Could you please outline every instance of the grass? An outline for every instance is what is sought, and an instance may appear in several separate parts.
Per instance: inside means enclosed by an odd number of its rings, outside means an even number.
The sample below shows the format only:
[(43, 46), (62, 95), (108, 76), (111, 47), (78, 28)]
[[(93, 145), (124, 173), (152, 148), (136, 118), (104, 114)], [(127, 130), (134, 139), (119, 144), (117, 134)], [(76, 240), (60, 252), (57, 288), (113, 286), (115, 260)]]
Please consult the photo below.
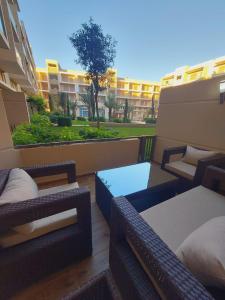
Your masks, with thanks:
[(115, 130), (114, 131), (118, 132), (118, 137), (126, 137), (133, 136), (150, 135), (154, 135), (155, 133), (155, 127), (148, 127), (150, 128), (142, 127), (135, 127), (137, 128), (129, 127), (115, 127), (111, 129)]
[(74, 125), (89, 125), (89, 121), (83, 121), (77, 120), (73, 120), (72, 123)]
[[(107, 124), (103, 125), (101, 126), (103, 126), (114, 131), (118, 132), (118, 137), (126, 137), (133, 136), (150, 135), (154, 135), (155, 133), (155, 127), (119, 127), (107, 126)], [(90, 122), (86, 121), (73, 120), (73, 125), (88, 125), (89, 123)], [(78, 133), (82, 126), (78, 126), (80, 127), (73, 127), (73, 131), (74, 130)]]

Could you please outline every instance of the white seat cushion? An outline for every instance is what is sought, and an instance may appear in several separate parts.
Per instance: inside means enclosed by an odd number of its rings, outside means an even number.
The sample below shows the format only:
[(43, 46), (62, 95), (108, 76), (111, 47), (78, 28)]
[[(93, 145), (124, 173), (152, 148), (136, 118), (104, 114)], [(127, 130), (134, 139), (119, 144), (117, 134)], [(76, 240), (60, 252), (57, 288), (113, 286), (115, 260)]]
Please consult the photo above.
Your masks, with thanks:
[(196, 172), (196, 166), (189, 164), (186, 163), (182, 161), (176, 161), (165, 164), (165, 169), (175, 173), (176, 174), (185, 178), (190, 179), (188, 180), (193, 180), (194, 177)]
[(45, 189), (39, 190), (39, 197), (45, 196), (50, 194), (54, 194), (60, 192), (67, 191), (73, 189), (79, 188), (79, 186), (77, 182), (72, 183), (59, 186), (49, 188)]
[(157, 205), (142, 212), (141, 215), (144, 219), (153, 229), (170, 248), (174, 252), (187, 237), (191, 233), (204, 223), (213, 218), (225, 215), (225, 197), (202, 186), (199, 186)]
[(9, 174), (9, 177), (5, 187), (0, 197), (0, 205), (18, 202), (38, 197), (38, 189), (37, 185), (34, 180), (30, 177), (30, 175), (23, 170), (18, 168), (14, 169), (12, 169)]
[[(70, 214), (70, 210), (64, 213), (64, 212), (44, 218), (22, 225), (15, 227), (14, 230), (18, 232), (23, 234), (28, 235), (33, 232), (37, 231), (38, 232), (44, 232), (48, 229), (45, 229), (49, 227), (49, 231), (48, 232), (55, 230), (55, 226), (57, 226), (59, 220), (59, 226), (63, 225), (64, 223), (67, 224), (67, 217), (70, 218), (72, 212), (72, 217), (76, 216), (76, 209), (72, 209)], [(39, 197), (57, 193), (74, 189), (79, 188), (79, 186), (77, 182), (73, 183), (54, 187), (42, 190), (39, 190)], [(57, 227), (57, 229), (59, 228), (61, 227)], [(75, 220), (74, 218), (72, 219)]]
[[(16, 245), (24, 242), (41, 236), (48, 233), (65, 227), (76, 223), (77, 221), (77, 213), (76, 209), (71, 209), (66, 211), (47, 217), (32, 222), (32, 231), (28, 233), (21, 233), (22, 229), (19, 233), (13, 229), (8, 232), (7, 233), (0, 236), (0, 246), (4, 248), (14, 246)], [(23, 232), (27, 232), (26, 228)], [(20, 227), (25, 226), (24, 224)]]

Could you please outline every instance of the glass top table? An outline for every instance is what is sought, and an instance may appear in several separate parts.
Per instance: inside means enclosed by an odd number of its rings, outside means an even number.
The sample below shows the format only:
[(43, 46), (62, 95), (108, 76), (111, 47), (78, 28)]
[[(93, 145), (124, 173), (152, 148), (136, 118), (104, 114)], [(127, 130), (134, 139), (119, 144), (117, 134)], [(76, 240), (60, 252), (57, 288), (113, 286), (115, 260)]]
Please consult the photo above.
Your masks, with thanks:
[(175, 176), (161, 169), (160, 166), (154, 163), (145, 162), (111, 169), (96, 172), (96, 201), (108, 221), (110, 214), (111, 201), (113, 197), (125, 196), (139, 212), (151, 206), (168, 199), (175, 195), (175, 188), (178, 182), (178, 178)]

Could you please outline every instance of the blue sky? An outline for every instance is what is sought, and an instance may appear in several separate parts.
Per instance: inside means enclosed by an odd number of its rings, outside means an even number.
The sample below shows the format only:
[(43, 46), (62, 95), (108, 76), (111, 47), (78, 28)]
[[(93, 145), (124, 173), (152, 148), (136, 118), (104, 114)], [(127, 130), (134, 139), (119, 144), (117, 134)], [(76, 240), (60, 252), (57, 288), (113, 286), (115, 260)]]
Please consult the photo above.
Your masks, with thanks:
[(37, 67), (44, 67), (45, 57), (59, 60), (63, 68), (72, 69), (82, 69), (74, 62), (76, 55), (68, 39), (70, 34), (80, 28), (80, 24), (88, 20), (91, 15), (96, 22), (102, 25), (104, 32), (112, 35), (118, 42), (115, 64), (120, 76), (157, 81), (164, 75), (183, 65), (193, 65), (217, 57), (225, 55), (225, 0), (128, 0), (85, 0), (19, 0), (21, 11), (21, 17), (24, 21), (32, 47)]

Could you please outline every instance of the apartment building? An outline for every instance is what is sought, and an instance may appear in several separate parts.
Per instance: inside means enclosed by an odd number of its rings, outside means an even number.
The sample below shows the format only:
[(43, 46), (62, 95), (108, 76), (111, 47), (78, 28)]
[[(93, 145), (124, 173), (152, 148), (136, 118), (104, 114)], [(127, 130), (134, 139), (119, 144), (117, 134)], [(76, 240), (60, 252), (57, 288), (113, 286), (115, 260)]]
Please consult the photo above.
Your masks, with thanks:
[[(144, 118), (149, 115), (149, 111), (152, 105), (153, 100), (157, 114), (160, 89), (160, 84), (156, 82), (144, 81), (127, 78), (118, 77), (117, 70), (112, 69), (110, 72), (111, 78), (110, 83), (110, 87), (99, 94), (99, 109), (100, 115), (108, 118), (108, 110), (104, 104), (108, 92), (109, 93), (114, 93), (118, 103), (123, 107), (127, 98), (130, 108), (130, 118), (134, 121), (143, 121)], [(58, 61), (47, 59), (45, 68), (38, 68), (36, 69), (39, 91), (45, 99), (49, 99), (49, 95), (53, 95), (62, 92), (68, 93), (69, 97), (72, 101), (77, 101), (77, 116), (88, 117), (88, 112), (87, 108), (81, 100), (80, 94), (86, 93), (86, 90), (90, 83), (86, 78), (85, 72), (80, 71), (66, 70), (62, 69)], [(114, 117), (123, 118), (123, 108), (122, 108), (114, 112)]]
[(225, 73), (225, 56), (217, 58), (198, 64), (194, 66), (186, 66), (178, 68), (173, 72), (166, 75), (161, 79), (161, 85), (162, 87), (173, 86), (184, 84), (199, 80), (209, 79), (211, 78), (222, 74)]
[(20, 10), (18, 2), (15, 0), (0, 0), (0, 100), (3, 101), (10, 127), (13, 128), (20, 123), (29, 121), (29, 115), (26, 100), (26, 95), (34, 94), (38, 92), (37, 80), (36, 79), (35, 65), (32, 52), (23, 22), (19, 18), (19, 14)]

